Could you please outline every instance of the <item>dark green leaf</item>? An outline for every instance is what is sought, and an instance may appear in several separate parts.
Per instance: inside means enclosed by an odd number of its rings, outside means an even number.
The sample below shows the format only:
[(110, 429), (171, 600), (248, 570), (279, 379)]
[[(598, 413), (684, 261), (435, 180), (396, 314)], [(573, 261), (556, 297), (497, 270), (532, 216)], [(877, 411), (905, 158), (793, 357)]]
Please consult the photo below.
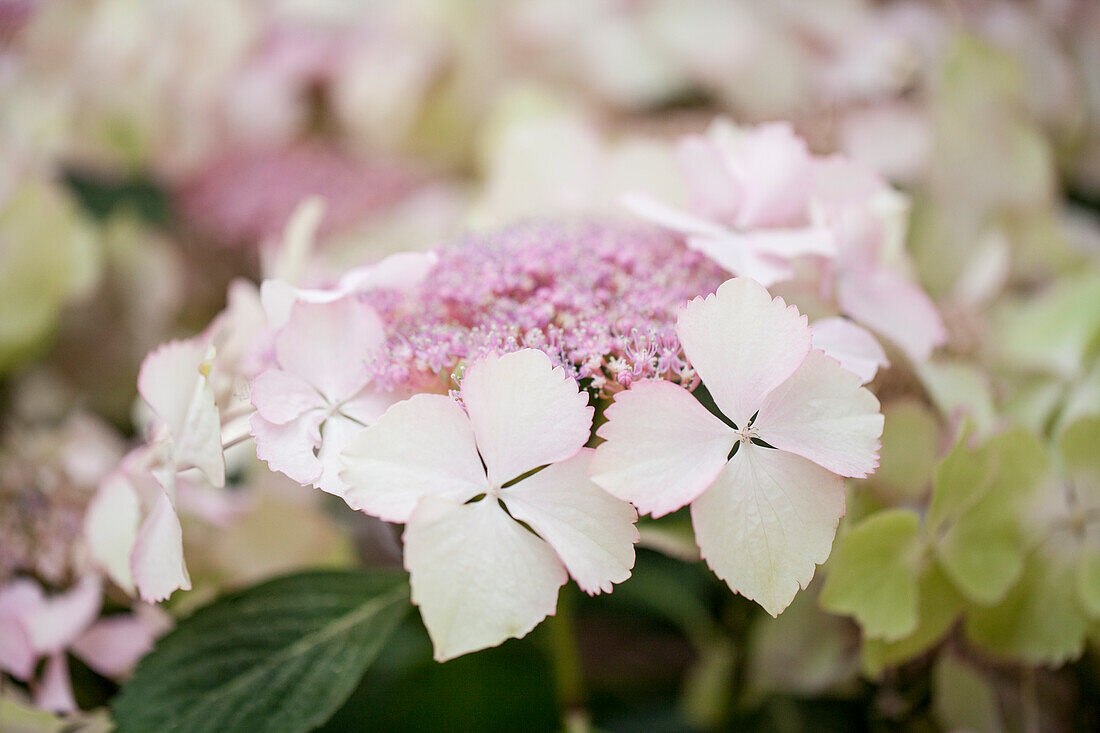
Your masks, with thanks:
[(140, 662), (133, 679), (124, 687), (113, 710), (120, 731), (306, 731), (323, 723), (347, 698), (410, 607), (407, 582), (403, 573), (338, 570), (310, 572), (281, 578), (229, 595), (194, 613), (160, 641), (152, 653)]

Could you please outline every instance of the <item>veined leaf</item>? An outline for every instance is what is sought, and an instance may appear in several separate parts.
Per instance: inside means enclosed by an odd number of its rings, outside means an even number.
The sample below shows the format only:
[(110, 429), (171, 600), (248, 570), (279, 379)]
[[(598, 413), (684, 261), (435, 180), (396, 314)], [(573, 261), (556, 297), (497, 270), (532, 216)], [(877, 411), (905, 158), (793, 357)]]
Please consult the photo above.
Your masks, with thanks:
[(996, 655), (1033, 664), (1058, 664), (1078, 657), (1082, 653), (1091, 624), (1078, 599), (1074, 564), (1067, 558), (1040, 549), (1029, 559), (1022, 577), (1001, 603), (991, 608), (972, 608), (968, 614), (966, 628), (968, 636), (979, 646)]
[(868, 676), (877, 677), (885, 668), (906, 662), (929, 649), (943, 638), (958, 617), (965, 604), (964, 599), (945, 576), (937, 561), (933, 560), (922, 571), (918, 584), (918, 611), (919, 621), (916, 629), (906, 637), (890, 642), (879, 639), (865, 639), (861, 651), (861, 667)]
[(138, 666), (133, 678), (123, 689), (113, 710), (120, 731), (307, 731), (323, 723), (345, 700), (410, 607), (408, 586), (404, 573), (339, 570), (310, 572), (281, 578), (223, 597), (182, 621)]
[(899, 509), (883, 511), (872, 516), (841, 537), (834, 555), (828, 566), (828, 575), (820, 597), (822, 607), (830, 612), (855, 616), (867, 637), (891, 640), (901, 638), (913, 632), (918, 624), (918, 604), (917, 585), (920, 560), (919, 533), (919, 519), (913, 511)]
[(938, 471), (931, 516), (937, 554), (947, 574), (965, 595), (979, 604), (990, 605), (1000, 601), (1020, 576), (1027, 548), (1019, 518), (1025, 499), (1033, 495), (1041, 482), (1049, 473), (1048, 451), (1038, 439), (1026, 430), (1018, 429), (1003, 433), (991, 439), (977, 451), (970, 451), (960, 443), (945, 460)]

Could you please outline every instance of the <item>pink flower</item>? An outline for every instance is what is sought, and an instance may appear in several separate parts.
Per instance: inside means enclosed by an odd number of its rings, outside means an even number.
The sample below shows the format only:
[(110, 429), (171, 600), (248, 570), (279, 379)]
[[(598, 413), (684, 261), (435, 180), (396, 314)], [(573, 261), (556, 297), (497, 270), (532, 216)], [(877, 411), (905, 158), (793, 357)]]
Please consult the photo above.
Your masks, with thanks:
[(863, 384), (873, 380), (879, 368), (889, 366), (889, 362), (882, 347), (872, 334), (846, 318), (833, 317), (819, 320), (813, 323), (811, 328), (813, 347), (822, 351), (827, 355), (835, 359), (845, 368), (859, 376)]
[(109, 577), (121, 588), (129, 593), (137, 592), (144, 601), (153, 602), (165, 600), (177, 589), (190, 590), (191, 582), (183, 554), (182, 530), (175, 506), (175, 495), (179, 487), (175, 473), (154, 470), (155, 454), (143, 445), (128, 454), (118, 469), (101, 482), (85, 516), (85, 537), (92, 554)]
[[(69, 679), (66, 652), (71, 650), (94, 670), (106, 676), (117, 678), (127, 674), (137, 660), (152, 648), (154, 639), (164, 628), (163, 619), (140, 609), (134, 613), (116, 615), (96, 621), (102, 604), (102, 583), (98, 575), (86, 575), (70, 589), (48, 598), (36, 582), (25, 578), (15, 580), (0, 588), (0, 669), (19, 679), (32, 682), (35, 706), (57, 713), (74, 712), (77, 708)], [(45, 656), (47, 660), (42, 676), (34, 679), (36, 661)]]
[(175, 341), (162, 345), (148, 355), (142, 364), (138, 379), (138, 392), (156, 417), (153, 429), (153, 444), (161, 455), (163, 470), (167, 473), (197, 469), (215, 486), (224, 486), (225, 464), (222, 447), (220, 419), (209, 377), (213, 366), (214, 350), (200, 338), (186, 341)]
[(154, 415), (151, 443), (129, 453), (118, 469), (102, 481), (85, 517), (85, 531), (93, 553), (120, 587), (132, 593), (136, 589), (144, 600), (151, 602), (167, 599), (175, 589), (191, 589), (190, 579), (183, 556), (182, 532), (175, 506), (178, 482), (202, 478), (217, 487), (225, 486), (225, 466), (221, 435), (221, 423), (210, 379), (214, 350), (201, 339), (166, 343), (149, 354), (143, 362), (138, 379), (138, 391)]
[(904, 275), (904, 242), (908, 205), (905, 198), (887, 186), (877, 174), (840, 156), (831, 156), (814, 161), (814, 184), (823, 217), (835, 233), (838, 245), (838, 256), (824, 268), (823, 285), (831, 291), (839, 311), (894, 342), (915, 363), (926, 362), (934, 348), (946, 341), (946, 330), (934, 303), (919, 285)]
[(458, 402), (447, 396), (422, 394), (392, 406), (376, 423), (359, 434), (344, 451), (348, 503), (384, 520), (404, 523), (405, 564), (411, 575), (413, 601), (419, 606), (434, 646), (436, 659), (441, 661), (525, 635), (555, 609), (559, 588), (571, 574), (581, 588), (591, 594), (607, 591), (630, 575), (637, 538), (635, 510), (603, 492), (587, 478), (592, 451), (583, 447), (590, 437), (593, 410), (577, 383), (540, 351), (526, 349), (503, 355), (488, 354), (471, 363), (462, 379)]
[(339, 477), (338, 454), (354, 435), (377, 419), (400, 396), (375, 389), (363, 361), (386, 340), (383, 324), (371, 306), (352, 296), (326, 303), (297, 302), (291, 308), (290, 317), (274, 339), (275, 364), (252, 380), (252, 401), (256, 409), (250, 423), (259, 458), (296, 481), (342, 496), (346, 487)]
[(777, 615), (813, 577), (815, 566), (827, 559), (838, 522), (844, 511), (844, 477), (862, 477), (876, 469), (883, 420), (876, 398), (860, 384), (859, 378), (813, 347), (805, 317), (750, 279), (738, 277), (723, 284), (714, 295), (694, 300), (681, 311), (677, 330), (686, 353), (722, 416), (714, 415), (687, 391), (661, 381), (641, 381), (617, 396), (597, 434), (604, 438), (591, 465), (592, 479), (606, 491), (657, 517), (689, 504), (697, 542), (708, 565), (733, 589)]
[(816, 214), (812, 199), (812, 159), (805, 142), (785, 123), (772, 123), (744, 131), (723, 120), (716, 120), (704, 136), (688, 136), (678, 145), (679, 162), (690, 191), (692, 212), (684, 212), (641, 194), (624, 197), (624, 205), (641, 216), (685, 236), (689, 247), (702, 252), (731, 273), (754, 278), (766, 286), (794, 277), (791, 260), (804, 255), (833, 256), (836, 252), (835, 240)]
[(411, 194), (421, 183), (420, 177), (401, 166), (385, 162), (365, 163), (336, 148), (313, 145), (286, 149), (233, 152), (215, 161), (181, 186), (177, 194), (177, 203), (184, 218), (201, 235), (228, 247), (254, 247), (269, 239), (278, 237), (294, 211), (303, 199), (313, 195), (322, 196), (328, 212), (323, 225), (323, 234), (347, 229), (396, 204)]

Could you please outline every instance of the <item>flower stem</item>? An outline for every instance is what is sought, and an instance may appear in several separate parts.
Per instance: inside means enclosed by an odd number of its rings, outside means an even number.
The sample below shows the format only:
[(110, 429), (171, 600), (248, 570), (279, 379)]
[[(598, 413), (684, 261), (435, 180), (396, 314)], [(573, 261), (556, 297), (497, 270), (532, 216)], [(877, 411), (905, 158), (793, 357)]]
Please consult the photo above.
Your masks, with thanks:
[(582, 668), (574, 631), (573, 614), (574, 597), (569, 588), (563, 588), (560, 594), (556, 615), (549, 617), (547, 622), (548, 642), (553, 668), (559, 707), (562, 717), (563, 730), (569, 733), (585, 733), (592, 729), (585, 703)]

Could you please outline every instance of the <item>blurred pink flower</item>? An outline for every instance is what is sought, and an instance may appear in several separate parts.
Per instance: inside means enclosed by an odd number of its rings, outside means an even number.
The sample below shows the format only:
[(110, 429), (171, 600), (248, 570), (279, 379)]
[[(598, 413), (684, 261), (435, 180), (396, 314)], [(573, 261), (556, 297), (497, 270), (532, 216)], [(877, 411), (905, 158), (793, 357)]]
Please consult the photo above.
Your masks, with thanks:
[(280, 235), (291, 215), (304, 199), (316, 195), (324, 199), (326, 208), (322, 234), (348, 228), (397, 203), (414, 191), (422, 182), (421, 178), (400, 165), (388, 162), (367, 163), (333, 147), (314, 144), (286, 149), (231, 152), (216, 160), (181, 184), (176, 191), (176, 201), (181, 218), (201, 235), (226, 246), (254, 246)]
[[(35, 706), (56, 713), (74, 712), (77, 708), (68, 673), (67, 652), (71, 651), (98, 673), (117, 679), (127, 674), (140, 657), (150, 650), (156, 637), (166, 629), (166, 620), (149, 607), (137, 607), (134, 612), (114, 615), (97, 620), (103, 601), (102, 582), (98, 575), (88, 574), (67, 591), (48, 597), (35, 581), (25, 578), (17, 579), (0, 588), (0, 669), (19, 679), (31, 682)], [(47, 657), (45, 668), (39, 678), (34, 676), (36, 664), (43, 657)]]
[(813, 204), (812, 159), (806, 144), (787, 123), (773, 123), (742, 131), (724, 120), (714, 122), (705, 136), (687, 136), (678, 143), (679, 161), (691, 195), (691, 213), (678, 210), (645, 195), (633, 194), (623, 198), (628, 208), (643, 217), (684, 235), (689, 247), (701, 251), (732, 274), (751, 277), (766, 286), (794, 277), (791, 260), (804, 255), (833, 256), (837, 248), (830, 231), (819, 221)]

